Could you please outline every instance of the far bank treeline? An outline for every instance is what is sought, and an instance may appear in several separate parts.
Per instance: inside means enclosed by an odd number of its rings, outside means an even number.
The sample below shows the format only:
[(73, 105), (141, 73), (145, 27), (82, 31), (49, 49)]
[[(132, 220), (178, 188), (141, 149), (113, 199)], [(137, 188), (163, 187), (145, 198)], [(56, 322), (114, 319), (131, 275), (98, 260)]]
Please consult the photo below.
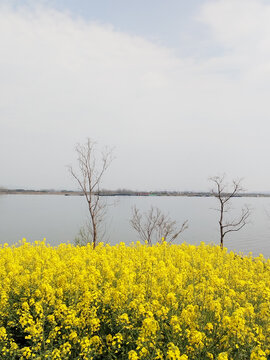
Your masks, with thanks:
[[(107, 189), (102, 189), (97, 193), (101, 196), (172, 196), (195, 197), (209, 197), (214, 196), (212, 192), (190, 191), (143, 191), (124, 189), (109, 190)], [(67, 190), (65, 189), (61, 190), (49, 189), (38, 189), (40, 190), (32, 189), (26, 189), (20, 188), (10, 189), (1, 187), (0, 190), (0, 194), (14, 194), (43, 195), (41, 194), (50, 195), (78, 196), (82, 196), (84, 195), (82, 191)], [(242, 192), (234, 196), (237, 197), (270, 197), (270, 193), (250, 192)]]

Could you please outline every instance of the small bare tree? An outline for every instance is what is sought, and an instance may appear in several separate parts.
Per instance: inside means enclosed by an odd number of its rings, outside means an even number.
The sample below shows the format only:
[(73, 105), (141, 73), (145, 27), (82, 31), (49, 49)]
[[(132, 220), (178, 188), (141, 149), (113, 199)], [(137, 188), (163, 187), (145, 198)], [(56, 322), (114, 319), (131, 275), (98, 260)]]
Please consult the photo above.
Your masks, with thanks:
[(244, 192), (244, 190), (241, 184), (243, 180), (233, 180), (230, 188), (225, 182), (225, 175), (221, 176), (217, 176), (209, 178), (214, 183), (214, 187), (211, 191), (212, 195), (216, 197), (219, 202), (219, 208), (216, 210), (220, 213), (219, 219), (220, 241), (220, 246), (222, 250), (223, 248), (225, 234), (226, 235), (231, 232), (235, 232), (241, 230), (247, 223), (247, 219), (249, 218), (251, 211), (247, 205), (241, 209), (241, 214), (238, 218), (231, 220), (226, 220), (225, 215), (230, 209), (230, 202), (233, 197), (237, 197), (240, 194)]
[(71, 174), (77, 181), (82, 192), (87, 202), (90, 218), (89, 229), (92, 243), (94, 249), (99, 241), (100, 229), (101, 223), (105, 215), (106, 205), (100, 196), (100, 186), (102, 179), (112, 160), (112, 150), (107, 148), (100, 153), (100, 161), (97, 163), (96, 148), (96, 143), (88, 138), (85, 144), (78, 144), (75, 149), (78, 156), (78, 170), (75, 172), (72, 166), (68, 167)]
[(150, 210), (146, 213), (142, 214), (135, 205), (132, 210), (132, 217), (130, 221), (132, 228), (136, 230), (140, 237), (142, 241), (147, 241), (147, 245), (152, 245), (153, 241), (159, 242), (166, 241), (171, 244), (182, 232), (188, 228), (188, 223), (186, 220), (179, 229), (176, 222), (177, 221), (172, 221), (168, 216), (163, 214), (159, 208), (151, 206)]
[[(92, 239), (93, 239), (92, 233), (93, 234), (91, 223), (90, 224), (89, 220), (84, 224), (86, 225), (81, 226), (77, 235), (74, 240), (74, 244), (80, 246), (85, 246), (89, 243), (93, 243)], [(99, 234), (99, 241), (101, 237), (102, 239), (103, 234), (103, 232), (100, 236)]]

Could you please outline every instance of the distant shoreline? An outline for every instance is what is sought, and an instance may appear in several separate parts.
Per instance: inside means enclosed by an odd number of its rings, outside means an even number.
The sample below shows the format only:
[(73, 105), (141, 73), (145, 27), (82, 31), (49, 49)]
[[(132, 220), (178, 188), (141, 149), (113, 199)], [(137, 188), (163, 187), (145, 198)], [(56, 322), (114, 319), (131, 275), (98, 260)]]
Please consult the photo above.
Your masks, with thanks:
[[(213, 197), (214, 195), (210, 192), (201, 192), (185, 191), (181, 192), (175, 191), (154, 191), (156, 192), (138, 191), (121, 190), (119, 191), (103, 190), (99, 192), (100, 196), (141, 196), (176, 196), (181, 197), (179, 196), (186, 197)], [(51, 195), (74, 196), (84, 196), (83, 192), (79, 191), (65, 190), (36, 190), (14, 189), (0, 189), (0, 194), (7, 195)], [(270, 197), (270, 193), (241, 193), (235, 197)]]

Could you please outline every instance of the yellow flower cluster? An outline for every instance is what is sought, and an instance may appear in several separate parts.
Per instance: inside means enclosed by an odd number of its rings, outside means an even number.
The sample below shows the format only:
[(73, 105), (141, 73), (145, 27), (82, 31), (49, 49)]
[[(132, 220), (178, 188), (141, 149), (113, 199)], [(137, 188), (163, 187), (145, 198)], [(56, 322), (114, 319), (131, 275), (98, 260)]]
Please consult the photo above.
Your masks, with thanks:
[(203, 243), (199, 246), (161, 244), (150, 247), (139, 243), (127, 246), (123, 243), (116, 246), (98, 245), (94, 251), (90, 245), (80, 247), (67, 244), (51, 247), (42, 242), (30, 244), (24, 240), (20, 246), (4, 246), (0, 250), (0, 359), (34, 359), (63, 360), (68, 359), (99, 360), (103, 359), (148, 360), (154, 359), (175, 360), (202, 359), (229, 360), (248, 359), (253, 360), (270, 358), (270, 262), (262, 257), (242, 256)]

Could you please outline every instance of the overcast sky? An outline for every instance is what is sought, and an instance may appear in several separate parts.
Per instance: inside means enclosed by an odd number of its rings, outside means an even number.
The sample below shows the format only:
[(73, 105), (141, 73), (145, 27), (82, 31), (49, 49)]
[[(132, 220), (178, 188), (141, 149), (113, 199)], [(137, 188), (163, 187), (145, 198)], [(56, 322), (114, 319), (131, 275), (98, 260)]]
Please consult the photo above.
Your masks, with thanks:
[(0, 187), (76, 189), (77, 185), (68, 173), (66, 165), (76, 164), (75, 144), (85, 142), (87, 136), (98, 142), (100, 148), (107, 145), (114, 148), (115, 159), (104, 179), (103, 186), (112, 189), (122, 188), (156, 190), (209, 190), (209, 176), (226, 173), (229, 178), (244, 178), (244, 186), (251, 191), (270, 191), (270, 169), (269, 165), (270, 143), (270, 2), (261, 0), (129, 0), (104, 0), (0, 1)]

